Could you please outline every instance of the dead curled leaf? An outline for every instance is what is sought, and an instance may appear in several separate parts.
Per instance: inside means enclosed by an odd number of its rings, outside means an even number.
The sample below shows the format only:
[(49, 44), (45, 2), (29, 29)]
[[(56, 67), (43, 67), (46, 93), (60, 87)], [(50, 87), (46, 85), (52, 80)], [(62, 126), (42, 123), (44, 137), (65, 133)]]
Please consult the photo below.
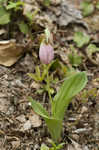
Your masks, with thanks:
[(5, 66), (9, 67), (15, 63), (16, 63), (18, 59), (22, 56), (25, 51), (24, 52), (25, 47), (19, 44), (18, 45), (14, 39), (11, 40), (5, 41), (0, 41), (0, 64)]

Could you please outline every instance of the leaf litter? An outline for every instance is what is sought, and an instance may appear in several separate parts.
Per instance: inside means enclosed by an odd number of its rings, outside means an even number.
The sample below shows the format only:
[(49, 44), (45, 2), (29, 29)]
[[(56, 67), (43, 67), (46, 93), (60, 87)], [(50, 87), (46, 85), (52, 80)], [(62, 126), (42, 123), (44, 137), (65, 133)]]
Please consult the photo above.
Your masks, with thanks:
[[(86, 43), (85, 47), (77, 48), (73, 42), (74, 34), (76, 29), (76, 32), (83, 31), (90, 36), (91, 34), (91, 39), (90, 44), (95, 44), (96, 48), (95, 49), (99, 47), (99, 42), (98, 38), (99, 30), (99, 18), (98, 20), (99, 12), (98, 10), (94, 10), (94, 13), (90, 14), (88, 17), (84, 18), (80, 9), (80, 5), (83, 0), (75, 1), (67, 1), (69, 0), (61, 1), (57, 0), (56, 2), (51, 1), (51, 5), (47, 8), (43, 5), (43, 1), (36, 1), (24, 0), (25, 2), (23, 14), (34, 11), (37, 9), (39, 10), (34, 19), (33, 30), (34, 40), (29, 43), (29, 52), (27, 55), (27, 46), (21, 42), (30, 40), (28, 36), (23, 36), (23, 34), (12, 30), (13, 34), (14, 40), (10, 40), (13, 38), (8, 36), (9, 31), (7, 27), (0, 28), (0, 68), (0, 86), (1, 84), (0, 93), (0, 141), (2, 150), (5, 149), (32, 149), (40, 149), (40, 145), (43, 143), (47, 143), (47, 139), (49, 136), (44, 123), (38, 115), (31, 111), (27, 98), (30, 95), (35, 98), (40, 100), (43, 104), (42, 100), (44, 97), (44, 104), (47, 108), (48, 105), (47, 96), (42, 93), (37, 94), (36, 91), (40, 89), (40, 84), (37, 84), (27, 76), (27, 73), (34, 73), (35, 67), (39, 63), (38, 56), (38, 37), (42, 34), (44, 27), (49, 27), (53, 32), (53, 39), (55, 50), (56, 55), (66, 67), (67, 71), (72, 65), (68, 59), (68, 55), (70, 52), (70, 45), (72, 44), (76, 49), (76, 53), (83, 56), (83, 62), (79, 65), (77, 69), (82, 70), (87, 70), (89, 74), (88, 76), (89, 82), (86, 89), (87, 93), (82, 91), (76, 98), (76, 100), (69, 106), (67, 114), (64, 121), (64, 130), (63, 137), (62, 141), (67, 142), (63, 150), (75, 149), (80, 150), (94, 150), (92, 149), (98, 150), (99, 146), (99, 133), (98, 135), (99, 127), (98, 123), (99, 109), (99, 104), (98, 100), (99, 94), (98, 84), (99, 73), (98, 52), (91, 53), (91, 60), (94, 59), (95, 63), (89, 60), (89, 54), (87, 51), (88, 43)], [(96, 88), (96, 93), (91, 95), (89, 89), (94, 89), (92, 88)], [(57, 72), (58, 76), (61, 78), (59, 73)], [(55, 90), (58, 89), (54, 85)], [(94, 64), (97, 63), (97, 68)], [(3, 66), (10, 66), (8, 68)]]

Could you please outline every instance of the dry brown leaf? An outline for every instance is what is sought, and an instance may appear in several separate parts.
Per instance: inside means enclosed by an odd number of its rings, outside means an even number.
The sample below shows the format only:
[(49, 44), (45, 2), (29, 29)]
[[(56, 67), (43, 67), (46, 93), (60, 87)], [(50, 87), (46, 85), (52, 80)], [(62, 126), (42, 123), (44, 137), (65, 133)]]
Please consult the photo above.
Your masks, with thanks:
[(0, 35), (4, 34), (5, 32), (6, 34), (6, 30), (2, 29), (0, 29)]
[(31, 123), (31, 124), (33, 127), (37, 127), (41, 126), (42, 122), (40, 118), (37, 114), (35, 114), (30, 116), (29, 115), (29, 119)]
[(12, 65), (17, 62), (17, 60), (21, 57), (24, 52), (24, 46), (22, 46), (19, 44), (17, 44), (15, 40), (10, 40), (6, 41), (0, 41), (0, 64), (5, 66), (9, 66), (8, 67)]
[[(24, 0), (23, 13), (25, 15), (30, 12), (31, 12), (31, 14), (32, 16), (35, 10), (39, 10), (39, 8), (38, 3), (34, 0)], [(33, 19), (34, 19), (34, 18), (33, 17)]]
[(24, 16), (25, 14), (26, 16), (27, 12), (31, 12), (33, 8), (34, 7), (30, 4), (26, 4), (25, 2), (23, 12)]
[(42, 122), (39, 116), (35, 114), (29, 116), (29, 120), (27, 120), (23, 123), (25, 124), (22, 124), (21, 128), (19, 129), (24, 132), (25, 131), (31, 129), (33, 127), (40, 127), (42, 123)]
[(75, 148), (71, 145), (69, 144), (67, 148), (67, 150), (75, 150)]
[(13, 141), (11, 142), (13, 149), (17, 149), (20, 145), (20, 141), (18, 139), (17, 141)]
[(73, 140), (72, 139), (72, 144), (75, 149), (76, 150), (82, 150), (81, 145), (80, 145), (76, 142)]
[(30, 86), (32, 89), (37, 89), (37, 90), (41, 87), (39, 83), (36, 83), (34, 80)]

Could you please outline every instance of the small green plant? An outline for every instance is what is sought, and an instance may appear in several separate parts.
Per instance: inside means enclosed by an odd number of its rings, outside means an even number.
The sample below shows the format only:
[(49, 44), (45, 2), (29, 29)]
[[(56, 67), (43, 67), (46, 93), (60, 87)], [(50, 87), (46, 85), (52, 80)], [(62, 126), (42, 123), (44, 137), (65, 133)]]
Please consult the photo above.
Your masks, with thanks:
[(0, 25), (8, 24), (10, 21), (10, 13), (2, 6), (0, 6)]
[(82, 32), (75, 32), (74, 37), (74, 39), (73, 39), (76, 44), (78, 48), (81, 48), (85, 45), (89, 43), (90, 39), (90, 37)]
[(1, 15), (0, 20), (0, 25), (8, 24), (11, 20), (11, 16), (12, 12), (11, 13), (12, 9), (15, 11), (22, 10), (22, 7), (20, 7), (24, 5), (24, 3), (20, 1), (14, 2), (13, 2), (6, 0), (0, 0), (0, 17)]
[(96, 9), (99, 10), (99, 2), (97, 2), (96, 5)]
[[(80, 92), (85, 86), (87, 82), (87, 77), (85, 72), (78, 72), (74, 73), (71, 75), (65, 80), (57, 94), (56, 94), (54, 98), (51, 97), (50, 89), (50, 85), (49, 70), (49, 66), (54, 56), (53, 48), (52, 47), (49, 42), (50, 42), (50, 35), (49, 33), (44, 35), (46, 35), (44, 41), (43, 39), (44, 45), (42, 42), (40, 49), (39, 56), (42, 63), (46, 66), (46, 70), (47, 80), (46, 79), (48, 93), (50, 101), (51, 107), (51, 108), (50, 112), (47, 112), (45, 108), (38, 102), (33, 99), (31, 98), (33, 97), (29, 97), (29, 101), (31, 102), (31, 105), (34, 111), (44, 119), (47, 125), (52, 138), (52, 144), (54, 147), (54, 149), (52, 150), (57, 150), (59, 146), (60, 145), (54, 145), (58, 143), (61, 134), (62, 128), (62, 123), (64, 118), (65, 112), (66, 111), (69, 104), (74, 96)], [(39, 75), (39, 79), (42, 80), (42, 78), (40, 78), (40, 71), (37, 70), (37, 74)], [(48, 32), (48, 29), (47, 31)], [(33, 77), (34, 79), (34, 76)]]
[(65, 80), (59, 91), (54, 98), (53, 100), (51, 97), (51, 110), (50, 114), (46, 111), (40, 103), (34, 100), (30, 97), (29, 98), (30, 103), (31, 101), (31, 105), (34, 111), (42, 117), (45, 121), (47, 125), (53, 141), (57, 143), (60, 137), (62, 128), (62, 123), (65, 113), (66, 110), (73, 97), (79, 93), (85, 86), (87, 81), (86, 73), (84, 72), (77, 72), (72, 75)]
[(99, 52), (99, 47), (98, 47), (94, 44), (89, 44), (86, 51), (87, 51), (88, 56), (92, 57), (92, 56), (95, 52)]
[(46, 91), (51, 94), (55, 93), (54, 92), (54, 90), (51, 86), (52, 81), (56, 81), (54, 80), (53, 79), (53, 74), (49, 75), (48, 72), (48, 71), (50, 68), (51, 64), (47, 65), (46, 64), (42, 64), (41, 69), (42, 67), (43, 72), (41, 74), (41, 70), (39, 66), (37, 66), (35, 70), (36, 71), (33, 75), (33, 73), (28, 73), (28, 74), (31, 78), (37, 82), (43, 83), (41, 82), (44, 81), (45, 81), (45, 85), (44, 82), (42, 85), (41, 83), (41, 88), (36, 92), (39, 93), (39, 94), (44, 92), (45, 91)]
[(63, 143), (56, 145), (53, 141), (49, 139), (48, 141), (52, 146), (50, 149), (47, 145), (43, 144), (41, 145), (41, 149), (39, 150), (61, 150), (63, 147), (65, 143)]
[(40, 67), (38, 66), (36, 66), (35, 70), (35, 74), (31, 73), (28, 73), (29, 76), (37, 82), (42, 82), (45, 78), (45, 77), (47, 74), (47, 69), (50, 67), (47, 68), (45, 64), (43, 64), (42, 69), (43, 67), (43, 72), (41, 74)]
[[(20, 0), (16, 1), (12, 0), (0, 0), (0, 25), (5, 25), (9, 24), (9, 28), (10, 28), (10, 24), (12, 28), (12, 23), (15, 27), (17, 26), (22, 33), (26, 35), (27, 34), (29, 35), (32, 40), (33, 38), (33, 37), (31, 33), (33, 22), (34, 24), (34, 19), (36, 15), (38, 12), (38, 10), (36, 10), (33, 12), (25, 12), (25, 14), (23, 14), (23, 10), (24, 2), (23, 2)], [(15, 18), (17, 18), (16, 21), (15, 20), (14, 22)]]
[(89, 59), (93, 64), (98, 65), (97, 58), (96, 56), (95, 58), (95, 53), (98, 53), (99, 51), (99, 47), (98, 47), (94, 44), (89, 44), (87, 48), (86, 47), (86, 52)]
[(8, 1), (8, 5), (6, 7), (7, 10), (15, 9), (13, 10), (17, 11), (22, 9), (21, 5), (22, 6), (25, 4), (21, 1), (14, 2), (12, 1)]
[(86, 17), (90, 15), (94, 12), (94, 6), (90, 1), (86, 0), (87, 1), (83, 1), (81, 4), (81, 6), (82, 12), (84, 17)]

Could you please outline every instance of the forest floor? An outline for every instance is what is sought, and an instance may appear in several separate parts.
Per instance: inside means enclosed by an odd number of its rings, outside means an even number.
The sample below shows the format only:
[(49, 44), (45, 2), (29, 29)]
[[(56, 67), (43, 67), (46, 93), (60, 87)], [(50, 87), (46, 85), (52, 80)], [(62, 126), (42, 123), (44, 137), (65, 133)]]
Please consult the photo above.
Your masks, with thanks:
[[(86, 71), (88, 78), (88, 82), (84, 90), (79, 93), (74, 99), (69, 106), (64, 119), (63, 126), (63, 130), (61, 138), (61, 141), (66, 143), (63, 150), (99, 150), (99, 14), (99, 10), (95, 9), (94, 12), (87, 17), (82, 17), (80, 8), (80, 4), (83, 0), (76, 1), (70, 0), (72, 1), (66, 0), (62, 1), (60, 0), (52, 1), (48, 8), (43, 5), (42, 0), (33, 1), (27, 0), (27, 2), (24, 1), (27, 7), (31, 10), (40, 9), (40, 11), (35, 17), (35, 22), (32, 26), (33, 41), (29, 36), (25, 35), (16, 28), (13, 27), (13, 21), (11, 25), (4, 25), (0, 26), (0, 80), (0, 150), (39, 150), (42, 143), (48, 144), (48, 138), (50, 138), (46, 125), (43, 119), (33, 112), (28, 100), (28, 96), (31, 96), (47, 107), (49, 106), (48, 96), (46, 91), (40, 90), (43, 83), (38, 83), (29, 77), (28, 73), (35, 73), (35, 66), (39, 65), (40, 67), (40, 62), (38, 54), (39, 50), (39, 39), (43, 32), (46, 27), (49, 27), (51, 32), (53, 36), (53, 45), (55, 52), (55, 59), (62, 63), (66, 70), (81, 71)], [(77, 46), (74, 41), (74, 32), (83, 32), (91, 38), (88, 43), (81, 47)], [(57, 67), (55, 71), (54, 69), (55, 78), (58, 78), (57, 82), (61, 83), (68, 73), (65, 71)], [(22, 51), (16, 54), (18, 52), (9, 51), (13, 49), (9, 43), (11, 39), (14, 39), (18, 45), (14, 50), (18, 51), (22, 45), (22, 50), (25, 49), (23, 54)], [(98, 50), (94, 52), (91, 56), (88, 55), (87, 48), (89, 44), (94, 44)], [(73, 46), (76, 52), (77, 56), (74, 61), (69, 59), (68, 55), (71, 53), (71, 45)], [(58, 89), (60, 84), (53, 85), (54, 93)], [(4, 44), (6, 40), (8, 40), (8, 50)], [(5, 49), (5, 53), (3, 56), (2, 53), (2, 44)], [(82, 57), (79, 64), (77, 60)], [(3, 34), (1, 34), (1, 30), (4, 30)], [(18, 19), (15, 17), (14, 21)], [(77, 38), (80, 40), (80, 37)], [(52, 73), (52, 70), (49, 71)]]

